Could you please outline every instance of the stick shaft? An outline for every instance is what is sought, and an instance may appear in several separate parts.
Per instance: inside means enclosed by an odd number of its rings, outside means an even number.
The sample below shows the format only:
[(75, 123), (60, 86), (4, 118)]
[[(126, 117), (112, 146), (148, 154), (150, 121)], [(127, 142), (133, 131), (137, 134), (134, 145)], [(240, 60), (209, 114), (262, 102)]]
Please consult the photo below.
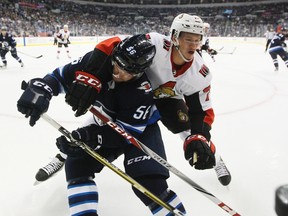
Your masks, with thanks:
[(37, 59), (42, 57), (42, 55), (36, 56), (31, 55), (18, 50), (17, 51), (17, 52), (30, 57), (35, 58)]

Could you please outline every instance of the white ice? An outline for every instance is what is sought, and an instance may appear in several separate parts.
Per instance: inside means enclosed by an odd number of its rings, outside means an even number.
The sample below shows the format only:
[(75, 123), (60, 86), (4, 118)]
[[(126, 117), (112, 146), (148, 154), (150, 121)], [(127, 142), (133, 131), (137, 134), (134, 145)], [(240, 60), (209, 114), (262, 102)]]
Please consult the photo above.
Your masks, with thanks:
[[(211, 46), (217, 49), (223, 47), (222, 52), (230, 52), (234, 47), (238, 49), (232, 54), (218, 54), (214, 63), (206, 53), (204, 57), (213, 74), (212, 91), (211, 95), (216, 115), (212, 131), (212, 138), (219, 153), (223, 158), (232, 174), (232, 181), (230, 185), (225, 187), (218, 182), (214, 170), (197, 171), (189, 166), (183, 155), (182, 143), (179, 137), (170, 133), (162, 126), (163, 138), (165, 142), (169, 162), (206, 190), (215, 196), (243, 216), (274, 216), (274, 202), (275, 190), (278, 186), (288, 183), (288, 174), (287, 170), (288, 160), (287, 124), (288, 120), (288, 70), (279, 58), (280, 70), (274, 73), (274, 67), (268, 53), (264, 53), (265, 40), (256, 41), (247, 39), (234, 40), (222, 39), (212, 39)], [(37, 77), (42, 77), (53, 69), (70, 61), (65, 54), (63, 49), (59, 60), (56, 59), (56, 46), (49, 45), (40, 47), (19, 47), (18, 50), (30, 55), (44, 55), (39, 60), (19, 53), (25, 65), (22, 69), (17, 61), (7, 54), (8, 68), (0, 70), (0, 122), (1, 144), (0, 165), (1, 169), (0, 186), (0, 215), (11, 216), (68, 216), (69, 212), (67, 204), (65, 174), (63, 170), (49, 180), (33, 187), (35, 173), (38, 169), (50, 161), (57, 152), (55, 140), (61, 134), (41, 118), (34, 127), (30, 127), (26, 118), (17, 111), (16, 103), (22, 92), (20, 88), (21, 81)], [(100, 196), (99, 211), (99, 216), (128, 216), (132, 215), (143, 216), (151, 214), (132, 192), (130, 184), (107, 168), (95, 178), (99, 189)], [(177, 192), (186, 208), (188, 216), (223, 216), (230, 215), (177, 176), (172, 173), (169, 182), (170, 188)], [(69, 106), (65, 104), (63, 95), (52, 98), (48, 115), (70, 130), (76, 129), (82, 122), (84, 118), (75, 118)], [(93, 49), (94, 44), (85, 45), (71, 44), (71, 55), (75, 58)], [(114, 164), (123, 169), (121, 156)]]

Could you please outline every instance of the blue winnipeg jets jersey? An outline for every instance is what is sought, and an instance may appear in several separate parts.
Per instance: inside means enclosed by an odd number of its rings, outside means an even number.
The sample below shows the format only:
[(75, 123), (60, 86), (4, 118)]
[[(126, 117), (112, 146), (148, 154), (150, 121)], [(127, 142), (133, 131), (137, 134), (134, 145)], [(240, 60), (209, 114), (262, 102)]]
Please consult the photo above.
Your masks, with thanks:
[(17, 44), (16, 41), (11, 34), (8, 33), (4, 34), (3, 35), (0, 31), (0, 47), (1, 47), (5, 48), (10, 46), (12, 48), (16, 47)]
[(272, 52), (270, 51), (275, 51), (281, 49), (283, 49), (283, 45), (285, 45), (286, 47), (285, 40), (285, 35), (284, 35), (280, 33), (276, 34), (273, 38), (270, 43), (270, 47), (269, 51)]

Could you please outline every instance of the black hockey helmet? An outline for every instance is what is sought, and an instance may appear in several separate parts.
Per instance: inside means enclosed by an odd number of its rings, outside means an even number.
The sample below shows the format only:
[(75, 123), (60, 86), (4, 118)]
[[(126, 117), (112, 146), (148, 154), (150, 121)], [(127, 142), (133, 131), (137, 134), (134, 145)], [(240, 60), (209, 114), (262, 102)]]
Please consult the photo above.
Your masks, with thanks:
[(156, 48), (155, 47), (146, 36), (145, 34), (140, 34), (129, 37), (126, 38), (117, 45), (114, 49), (112, 55), (112, 60), (115, 61), (120, 68), (132, 74), (140, 75), (141, 74), (146, 71), (144, 70), (151, 65), (156, 52)]

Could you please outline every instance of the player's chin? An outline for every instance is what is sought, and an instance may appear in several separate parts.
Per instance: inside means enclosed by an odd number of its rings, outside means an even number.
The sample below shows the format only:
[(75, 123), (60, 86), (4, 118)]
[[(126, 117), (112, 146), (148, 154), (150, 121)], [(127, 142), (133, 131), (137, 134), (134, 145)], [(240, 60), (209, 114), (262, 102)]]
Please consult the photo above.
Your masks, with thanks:
[(189, 51), (185, 56), (186, 59), (191, 60), (194, 58), (195, 51)]
[(126, 82), (129, 81), (120, 77), (114, 77), (113, 75), (113, 81), (118, 83), (121, 82)]

